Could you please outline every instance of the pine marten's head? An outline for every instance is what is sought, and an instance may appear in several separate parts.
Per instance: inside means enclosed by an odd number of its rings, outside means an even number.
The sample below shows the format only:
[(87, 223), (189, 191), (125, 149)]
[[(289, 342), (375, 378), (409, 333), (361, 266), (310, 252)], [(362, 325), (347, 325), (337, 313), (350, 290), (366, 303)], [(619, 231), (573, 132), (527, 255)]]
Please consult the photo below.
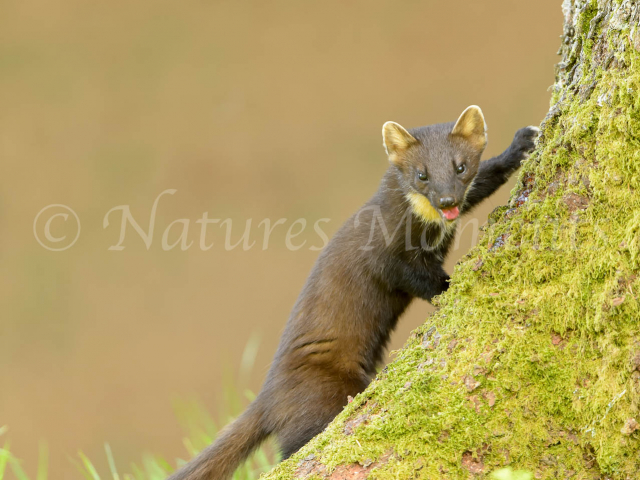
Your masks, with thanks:
[(427, 222), (452, 222), (458, 218), (467, 191), (477, 173), (481, 157), (487, 142), (486, 126), (481, 109), (476, 106), (470, 106), (460, 116), (456, 122), (434, 125), (407, 130), (395, 122), (386, 122), (383, 127), (384, 144), (392, 166), (396, 169), (406, 197), (410, 203), (415, 214)]

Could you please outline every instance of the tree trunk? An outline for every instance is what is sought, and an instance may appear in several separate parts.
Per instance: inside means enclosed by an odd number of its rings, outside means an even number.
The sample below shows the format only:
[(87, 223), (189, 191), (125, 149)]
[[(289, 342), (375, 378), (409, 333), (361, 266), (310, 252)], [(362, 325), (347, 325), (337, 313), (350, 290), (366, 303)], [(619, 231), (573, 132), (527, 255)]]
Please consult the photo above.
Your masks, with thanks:
[(640, 7), (635, 0), (563, 0), (564, 35), (549, 114), (542, 123), (538, 148), (522, 169), (508, 207), (499, 208), (492, 214), (482, 240), (457, 266), (448, 292), (440, 298), (440, 309), (415, 332), (392, 364), (322, 433), (293, 458), (275, 468), (265, 479), (311, 478), (450, 479), (483, 478), (504, 465), (531, 471), (537, 479), (635, 479), (640, 477), (640, 334), (637, 274), (640, 262), (640, 171)]

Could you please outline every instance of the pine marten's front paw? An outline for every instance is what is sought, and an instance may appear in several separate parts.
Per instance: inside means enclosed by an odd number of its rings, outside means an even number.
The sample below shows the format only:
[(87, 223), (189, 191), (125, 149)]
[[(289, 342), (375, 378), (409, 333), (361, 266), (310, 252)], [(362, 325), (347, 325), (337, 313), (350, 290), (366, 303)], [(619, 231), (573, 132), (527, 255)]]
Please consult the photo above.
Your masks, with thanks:
[(513, 155), (517, 156), (519, 160), (524, 159), (535, 147), (535, 141), (539, 133), (539, 128), (533, 126), (529, 126), (519, 129), (516, 133), (513, 141), (510, 147)]
[(510, 172), (517, 170), (520, 166), (521, 163), (535, 147), (535, 140), (538, 135), (539, 131), (538, 127), (531, 126), (522, 128), (517, 131), (511, 144), (507, 151), (507, 155), (504, 160), (506, 166)]

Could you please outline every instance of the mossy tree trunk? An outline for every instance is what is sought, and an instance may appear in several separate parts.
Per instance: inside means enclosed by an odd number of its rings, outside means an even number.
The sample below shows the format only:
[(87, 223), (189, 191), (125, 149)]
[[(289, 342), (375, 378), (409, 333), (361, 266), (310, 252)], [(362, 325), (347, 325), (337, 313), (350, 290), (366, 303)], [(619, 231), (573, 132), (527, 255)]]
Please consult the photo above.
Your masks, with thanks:
[(529, 470), (536, 478), (615, 479), (640, 479), (640, 411), (640, 315), (638, 302), (640, 251), (640, 5), (634, 0), (564, 0), (565, 27), (550, 112), (542, 123), (538, 148), (522, 169), (509, 205), (494, 212), (480, 242), (455, 269), (450, 290), (440, 299), (440, 309), (417, 330), (393, 363), (320, 435), (292, 459), (278, 466), (266, 479), (312, 478), (449, 479), (483, 478), (504, 465)]

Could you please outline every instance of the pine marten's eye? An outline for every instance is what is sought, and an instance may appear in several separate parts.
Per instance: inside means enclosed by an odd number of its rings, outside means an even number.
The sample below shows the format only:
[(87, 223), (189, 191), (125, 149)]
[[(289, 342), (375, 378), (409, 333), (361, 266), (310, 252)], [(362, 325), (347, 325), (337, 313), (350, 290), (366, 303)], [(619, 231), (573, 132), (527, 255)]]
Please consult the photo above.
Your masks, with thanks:
[(419, 180), (423, 182), (425, 182), (428, 180), (428, 176), (426, 172), (418, 171), (417, 174)]
[(458, 174), (462, 174), (466, 172), (466, 165), (462, 164), (456, 167), (456, 171)]

